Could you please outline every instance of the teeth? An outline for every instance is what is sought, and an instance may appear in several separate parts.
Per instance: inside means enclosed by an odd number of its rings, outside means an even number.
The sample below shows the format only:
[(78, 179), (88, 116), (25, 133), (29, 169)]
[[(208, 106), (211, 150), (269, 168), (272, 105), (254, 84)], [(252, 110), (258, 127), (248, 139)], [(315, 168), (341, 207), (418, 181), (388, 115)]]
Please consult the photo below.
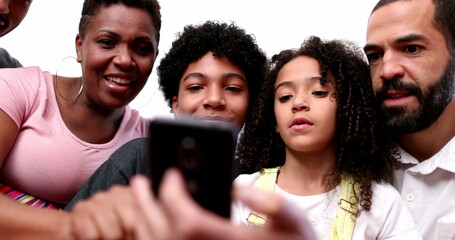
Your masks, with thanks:
[(113, 77), (109, 77), (108, 80), (116, 83), (125, 85), (128, 84), (129, 84), (133, 81), (126, 79)]

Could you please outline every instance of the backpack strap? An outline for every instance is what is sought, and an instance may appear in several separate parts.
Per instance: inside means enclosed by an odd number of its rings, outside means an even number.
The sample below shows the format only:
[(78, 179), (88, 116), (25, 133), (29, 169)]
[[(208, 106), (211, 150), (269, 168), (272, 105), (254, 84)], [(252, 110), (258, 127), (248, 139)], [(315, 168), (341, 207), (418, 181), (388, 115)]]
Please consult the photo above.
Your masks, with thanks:
[[(276, 183), (277, 177), (280, 167), (275, 167), (277, 168), (267, 168), (261, 169), (260, 175), (258, 180), (256, 184), (256, 187), (262, 190), (267, 191), (274, 192)], [(247, 222), (251, 225), (259, 227), (263, 227), (265, 225), (266, 219), (266, 215), (258, 213), (257, 213), (253, 211), (248, 215)]]
[(355, 225), (355, 221), (359, 211), (358, 206), (358, 202), (360, 190), (360, 185), (354, 181), (353, 177), (350, 175), (343, 174), (341, 180), (341, 191), (339, 205), (335, 218), (332, 224), (331, 235), (331, 239), (336, 240), (348, 240), (352, 239), (352, 235)]

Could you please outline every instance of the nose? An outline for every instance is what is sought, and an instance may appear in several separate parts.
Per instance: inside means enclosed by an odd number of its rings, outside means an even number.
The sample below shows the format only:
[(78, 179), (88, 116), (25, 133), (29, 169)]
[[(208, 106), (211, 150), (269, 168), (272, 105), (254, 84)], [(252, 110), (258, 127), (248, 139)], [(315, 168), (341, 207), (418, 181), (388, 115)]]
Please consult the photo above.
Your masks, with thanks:
[(9, 6), (10, 0), (0, 0), (0, 13), (4, 14), (8, 14), (9, 12)]
[(113, 59), (113, 63), (120, 68), (124, 70), (131, 69), (135, 64), (134, 58), (133, 57), (128, 47), (119, 47), (117, 52), (114, 58)]
[(391, 53), (388, 53), (383, 55), (382, 64), (379, 74), (380, 78), (384, 80), (393, 80), (402, 78), (404, 75), (404, 69), (401, 62), (400, 61), (399, 57), (395, 54)]
[(220, 109), (224, 108), (226, 104), (223, 94), (223, 90), (215, 87), (207, 87), (207, 89), (206, 94), (204, 98), (203, 103), (204, 108), (207, 108)]
[(301, 111), (309, 111), (310, 109), (309, 104), (305, 97), (296, 95), (293, 99), (292, 112), (295, 113)]

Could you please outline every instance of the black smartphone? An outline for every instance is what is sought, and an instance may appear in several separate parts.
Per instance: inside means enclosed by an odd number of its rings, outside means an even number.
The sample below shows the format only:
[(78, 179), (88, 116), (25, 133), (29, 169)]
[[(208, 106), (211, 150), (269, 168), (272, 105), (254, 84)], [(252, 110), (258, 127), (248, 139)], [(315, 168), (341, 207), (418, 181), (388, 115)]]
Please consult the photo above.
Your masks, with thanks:
[(150, 131), (148, 172), (152, 181), (152, 187), (155, 194), (157, 194), (160, 183), (164, 173), (169, 167), (176, 167), (181, 171), (185, 179), (187, 188), (192, 196), (201, 206), (222, 216), (228, 218), (230, 217), (231, 198), (232, 174), (237, 134), (236, 129), (230, 125), (218, 124), (213, 124), (192, 119), (179, 119), (158, 118), (151, 120)]

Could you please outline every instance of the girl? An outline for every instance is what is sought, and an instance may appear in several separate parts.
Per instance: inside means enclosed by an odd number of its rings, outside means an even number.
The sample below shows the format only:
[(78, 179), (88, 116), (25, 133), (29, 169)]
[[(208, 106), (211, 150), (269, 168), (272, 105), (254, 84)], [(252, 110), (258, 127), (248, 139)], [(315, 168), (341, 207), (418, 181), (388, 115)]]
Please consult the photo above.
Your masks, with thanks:
[[(420, 238), (412, 220), (395, 189), (384, 182), (395, 162), (396, 150), (386, 137), (381, 135), (369, 75), (369, 70), (361, 52), (355, 45), (337, 41), (324, 42), (316, 37), (312, 37), (303, 43), (300, 49), (283, 51), (272, 58), (272, 69), (264, 87), (263, 95), (255, 111), (261, 120), (247, 124), (240, 148), (243, 170), (256, 173), (240, 175), (235, 181), (236, 185), (254, 185), (259, 188), (275, 192), (294, 202), (301, 213), (306, 215), (312, 223), (320, 239), (416, 239)], [(234, 221), (262, 227), (266, 222), (266, 216), (254, 212), (240, 204), (234, 203), (232, 216)]]

